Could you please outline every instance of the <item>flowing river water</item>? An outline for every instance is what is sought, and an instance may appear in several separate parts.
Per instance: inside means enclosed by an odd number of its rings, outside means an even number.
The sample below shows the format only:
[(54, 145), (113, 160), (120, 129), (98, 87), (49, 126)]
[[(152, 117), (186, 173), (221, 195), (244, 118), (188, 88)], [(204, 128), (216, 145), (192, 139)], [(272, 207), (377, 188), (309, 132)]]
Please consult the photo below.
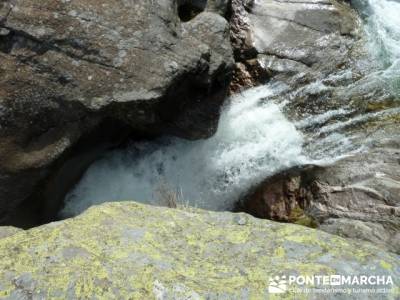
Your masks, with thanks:
[[(62, 218), (77, 215), (92, 205), (108, 201), (118, 201), (131, 200), (153, 204), (164, 204), (158, 195), (167, 189), (171, 191), (185, 204), (211, 210), (230, 210), (246, 191), (267, 177), (290, 167), (307, 164), (329, 164), (342, 157), (357, 152), (366, 150), (375, 137), (370, 140), (348, 129), (370, 120), (377, 120), (400, 113), (400, 108), (396, 105), (377, 111), (358, 113), (354, 107), (344, 105), (336, 109), (328, 110), (318, 114), (305, 115), (300, 118), (290, 118), (286, 111), (287, 101), (274, 101), (278, 95), (291, 92), (292, 96), (310, 89), (317, 89), (321, 90), (329, 88), (321, 82), (313, 83), (294, 91), (284, 84), (277, 82), (271, 82), (266, 85), (251, 89), (229, 99), (223, 109), (217, 133), (208, 140), (190, 141), (172, 137), (166, 137), (150, 142), (137, 142), (124, 149), (112, 151), (91, 166), (81, 180), (66, 197), (65, 206), (60, 213)], [(395, 99), (400, 99), (400, 2), (392, 0), (357, 0), (352, 3), (360, 12), (364, 19), (370, 55), (379, 65), (374, 71), (360, 81), (345, 87), (345, 93), (369, 86), (380, 85), (387, 85), (386, 91)], [(349, 75), (345, 73), (333, 76), (345, 77)], [(380, 98), (376, 97), (375, 101), (379, 104)], [(331, 78), (336, 81), (342, 78)]]

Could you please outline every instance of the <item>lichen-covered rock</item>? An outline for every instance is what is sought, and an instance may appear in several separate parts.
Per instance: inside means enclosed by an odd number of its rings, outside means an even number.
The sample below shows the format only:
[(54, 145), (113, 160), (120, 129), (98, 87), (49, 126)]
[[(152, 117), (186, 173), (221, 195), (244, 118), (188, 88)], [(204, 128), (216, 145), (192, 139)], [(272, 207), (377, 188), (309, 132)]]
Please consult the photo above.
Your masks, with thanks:
[[(173, 0), (127, 1), (88, 0), (64, 1), (7, 0), (0, 3), (0, 223), (9, 219), (16, 206), (36, 192), (45, 199), (48, 190), (68, 190), (60, 182), (74, 182), (85, 168), (95, 157), (94, 153), (112, 140), (133, 131), (151, 135), (165, 133), (193, 139), (209, 137), (216, 131), (220, 107), (225, 97), (233, 63), (228, 23), (221, 15), (210, 12), (201, 13), (187, 22), (181, 21), (178, 9), (182, 1)], [(73, 153), (85, 153), (93, 158), (82, 160), (81, 166), (67, 167), (69, 175), (54, 179), (61, 184), (43, 187), (50, 177), (54, 178)], [(205, 9), (220, 13), (226, 1), (212, 1)], [(89, 144), (92, 149), (80, 146), (80, 141), (89, 139), (93, 135), (97, 136)], [(38, 184), (44, 189), (39, 193)]]
[[(396, 288), (400, 283), (400, 261), (398, 256), (387, 253), (369, 244), (363, 244), (303, 227), (257, 219), (245, 214), (222, 213), (154, 207), (125, 202), (106, 204), (91, 208), (81, 216), (18, 233), (0, 240), (0, 254), (4, 259), (0, 260), (0, 297), (6, 299), (95, 299), (278, 299), (268, 293), (269, 277), (277, 275), (330, 275), (334, 274), (391, 276), (394, 284), (390, 294), (380, 295), (375, 294), (349, 295), (331, 294), (322, 299), (396, 299), (399, 294)], [(280, 295), (279, 299), (291, 299), (295, 296), (289, 292)], [(306, 299), (321, 299), (320, 295), (299, 295)]]
[(22, 230), (14, 227), (6, 226), (0, 226), (0, 239), (11, 236), (16, 233), (20, 231)]

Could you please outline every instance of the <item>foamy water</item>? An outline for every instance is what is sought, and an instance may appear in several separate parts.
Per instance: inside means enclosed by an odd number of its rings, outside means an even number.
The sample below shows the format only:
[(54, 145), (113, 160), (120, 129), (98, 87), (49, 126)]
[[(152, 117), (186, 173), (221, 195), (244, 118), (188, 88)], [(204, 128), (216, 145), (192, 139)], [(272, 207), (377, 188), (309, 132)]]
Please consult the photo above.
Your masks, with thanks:
[(224, 108), (217, 133), (210, 139), (198, 141), (188, 141), (176, 138), (166, 138), (153, 142), (133, 144), (128, 150), (112, 152), (105, 158), (92, 165), (82, 180), (66, 198), (66, 207), (61, 213), (65, 216), (78, 214), (91, 205), (109, 201), (132, 200), (157, 204), (156, 194), (160, 184), (166, 184), (169, 188), (180, 191), (183, 197), (190, 205), (211, 210), (231, 210), (238, 198), (252, 186), (269, 175), (286, 168), (303, 163), (307, 160), (302, 153), (303, 135), (283, 115), (278, 104), (262, 101), (280, 88), (260, 87), (246, 92), (231, 99), (230, 103)]
[(382, 65), (381, 70), (370, 75), (377, 81), (384, 85), (390, 85), (390, 87), (399, 97), (400, 93), (400, 0), (353, 0), (352, 3), (363, 15), (366, 23), (366, 33), (370, 43), (369, 48), (372, 56)]
[[(352, 116), (354, 110), (347, 107), (326, 112), (291, 123), (282, 112), (284, 102), (278, 105), (267, 99), (289, 87), (282, 85), (268, 85), (249, 90), (231, 99), (223, 110), (216, 135), (207, 140), (189, 141), (171, 137), (166, 137), (157, 141), (136, 143), (126, 149), (112, 152), (92, 165), (78, 184), (66, 197), (66, 206), (60, 213), (62, 217), (77, 215), (92, 205), (108, 201), (133, 200), (153, 204), (162, 204), (157, 196), (160, 186), (178, 192), (185, 204), (212, 210), (231, 210), (238, 199), (251, 187), (270, 175), (293, 166), (311, 163), (327, 164), (339, 158), (362, 150), (362, 145), (356, 145), (353, 141), (359, 137), (346, 134), (343, 130), (355, 124), (394, 113), (399, 113), (399, 109), (395, 109), (362, 115)], [(379, 70), (354, 88), (362, 88), (362, 84), (381, 82), (392, 86), (400, 95), (400, 5), (399, 1), (377, 0), (354, 0), (356, 7), (365, 14), (371, 53), (382, 65)], [(304, 89), (318, 89), (325, 88), (322, 84), (312, 83)]]

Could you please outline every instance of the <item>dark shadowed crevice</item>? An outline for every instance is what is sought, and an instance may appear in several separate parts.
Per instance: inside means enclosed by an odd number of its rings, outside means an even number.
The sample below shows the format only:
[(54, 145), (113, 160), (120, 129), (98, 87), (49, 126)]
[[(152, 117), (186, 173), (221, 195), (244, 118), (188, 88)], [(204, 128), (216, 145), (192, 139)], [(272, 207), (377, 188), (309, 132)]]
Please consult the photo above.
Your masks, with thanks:
[(182, 0), (178, 2), (178, 13), (179, 17), (182, 22), (187, 22), (191, 20), (195, 17), (200, 13), (204, 11), (207, 5), (207, 1), (205, 0)]
[(7, 54), (11, 52), (13, 45), (14, 42), (13, 41), (14, 34), (11, 32), (5, 29), (1, 29), (0, 27), (0, 52)]
[(95, 161), (99, 159), (106, 153), (111, 150), (123, 146), (128, 140), (138, 140), (151, 137), (142, 133), (134, 131), (131, 127), (119, 121), (112, 119), (106, 119), (89, 133), (83, 136), (75, 146), (60, 157), (51, 170), (47, 171), (49, 175), (38, 185), (34, 194), (33, 194), (16, 208), (12, 214), (8, 216), (7, 225), (23, 228), (30, 228), (58, 220), (58, 211), (64, 206), (64, 199), (67, 194), (81, 178), (89, 166)]

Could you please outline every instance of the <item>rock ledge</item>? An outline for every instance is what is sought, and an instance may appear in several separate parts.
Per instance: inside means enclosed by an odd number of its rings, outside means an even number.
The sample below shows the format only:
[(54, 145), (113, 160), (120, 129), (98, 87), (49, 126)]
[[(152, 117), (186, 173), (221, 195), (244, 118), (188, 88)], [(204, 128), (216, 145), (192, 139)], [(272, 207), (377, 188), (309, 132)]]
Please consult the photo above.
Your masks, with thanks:
[[(396, 286), (400, 284), (400, 261), (398, 256), (384, 252), (370, 244), (356, 242), (304, 227), (256, 219), (246, 214), (220, 213), (147, 206), (132, 202), (104, 204), (90, 209), (81, 216), (26, 231), (20, 231), (0, 240), (0, 256), (8, 258), (0, 260), (0, 297), (24, 299), (30, 297), (36, 299), (51, 298), (86, 299), (90, 298), (125, 299), (268, 299), (268, 284), (270, 276), (285, 275), (339, 274), (360, 275), (368, 274), (392, 276)], [(346, 295), (347, 299), (357, 299), (355, 295)], [(282, 297), (292, 299), (292, 295), (288, 293)], [(395, 293), (388, 298), (397, 298)], [(366, 294), (363, 299), (369, 299)]]

